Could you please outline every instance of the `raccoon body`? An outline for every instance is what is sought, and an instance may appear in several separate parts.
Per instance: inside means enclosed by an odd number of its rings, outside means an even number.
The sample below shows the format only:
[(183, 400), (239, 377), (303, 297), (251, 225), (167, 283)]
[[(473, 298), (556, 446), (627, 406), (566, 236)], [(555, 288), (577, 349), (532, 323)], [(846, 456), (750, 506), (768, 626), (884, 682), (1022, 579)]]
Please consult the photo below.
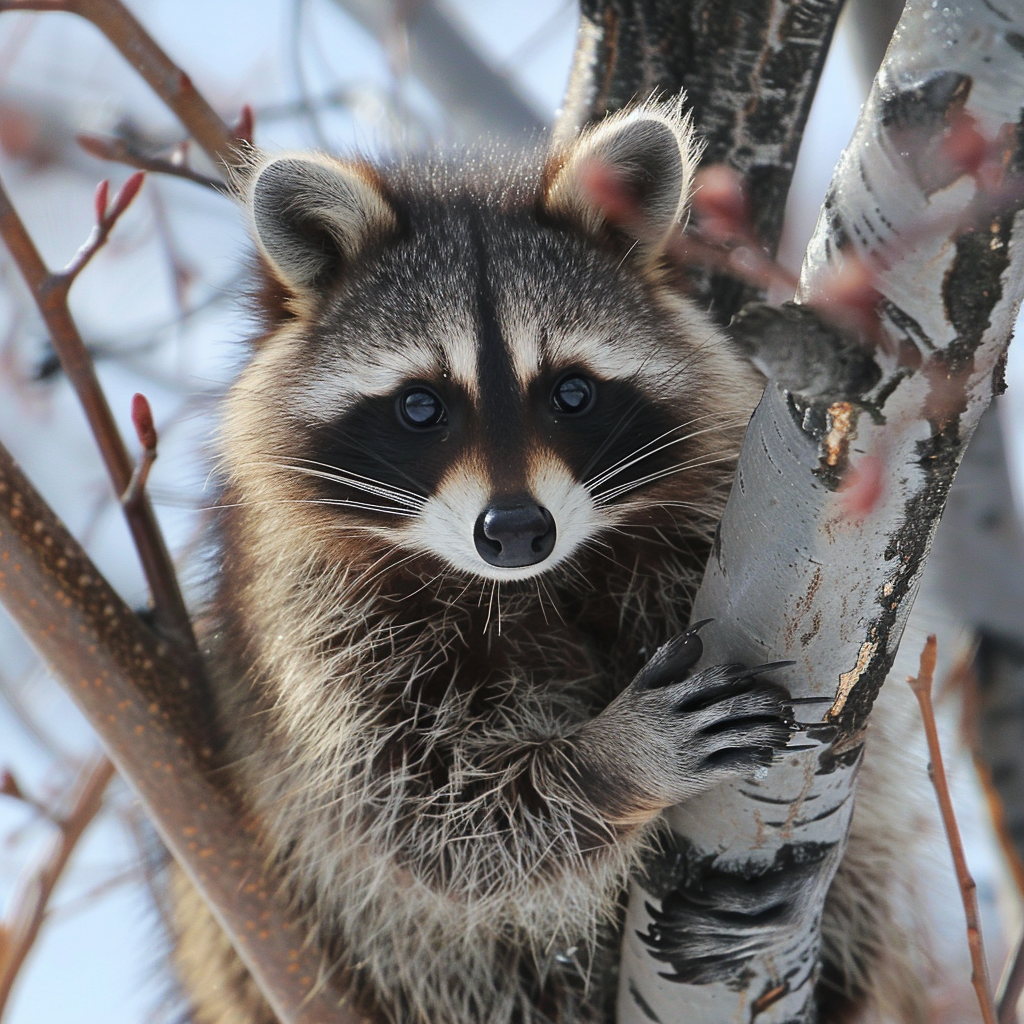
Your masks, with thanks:
[[(611, 1021), (624, 886), (656, 835), (659, 811), (727, 777), (748, 775), (788, 742), (790, 720), (784, 692), (734, 667), (690, 672), (700, 644), (685, 632), (691, 602), (728, 489), (742, 433), (761, 386), (708, 319), (668, 285), (663, 247), (685, 214), (697, 155), (692, 132), (674, 105), (648, 105), (609, 119), (557, 155), (373, 168), (313, 154), (255, 158), (241, 183), (262, 266), (265, 330), (226, 402), (222, 441), (221, 564), (208, 639), (227, 769), (324, 952), (325, 969), (344, 968), (365, 1005), (386, 1020), (408, 1024), (485, 1024)], [(175, 918), (179, 975), (200, 1024), (252, 1024), (273, 1019), (196, 895), (178, 879)], [(635, 216), (613, 223), (588, 188), (595, 166), (619, 175)]]

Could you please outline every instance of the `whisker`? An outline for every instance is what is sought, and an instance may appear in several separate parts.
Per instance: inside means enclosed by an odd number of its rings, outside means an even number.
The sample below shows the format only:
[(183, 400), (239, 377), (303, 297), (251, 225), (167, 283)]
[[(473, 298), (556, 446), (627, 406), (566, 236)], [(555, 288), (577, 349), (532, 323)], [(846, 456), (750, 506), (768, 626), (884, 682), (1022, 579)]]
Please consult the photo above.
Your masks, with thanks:
[(714, 431), (726, 429), (733, 424), (719, 423), (672, 439), (650, 451), (644, 451), (677, 430), (683, 429), (705, 417), (701, 417), (673, 427), (641, 446), (625, 457), (584, 484), (588, 489), (593, 490), (612, 477), (630, 468), (637, 463), (671, 446)]
[(687, 463), (683, 463), (649, 474), (634, 481), (622, 484), (595, 497), (595, 504), (601, 506), (606, 505), (617, 497), (634, 489), (678, 473), (732, 460), (736, 456), (731, 452), (719, 458), (711, 458), (700, 461), (693, 460)]
[(295, 472), (307, 476), (349, 486), (383, 498), (386, 498), (409, 508), (420, 509), (426, 501), (408, 492), (396, 490), (379, 482), (356, 475), (351, 476), (336, 470), (330, 472), (309, 467), (267, 461), (266, 465)]
[(377, 479), (360, 474), (350, 470), (341, 471), (335, 466), (314, 460), (297, 457), (292, 457), (290, 461), (314, 466), (334, 474), (343, 473), (346, 479), (356, 479), (365, 481), (370, 484), (387, 489), (395, 494), (402, 494), (421, 505), (425, 500), (423, 495), (390, 484), (386, 485)]
[(642, 405), (641, 398), (636, 398), (626, 410), (584, 467), (580, 475), (581, 479), (586, 480), (587, 476), (608, 449), (617, 439), (635, 417)]

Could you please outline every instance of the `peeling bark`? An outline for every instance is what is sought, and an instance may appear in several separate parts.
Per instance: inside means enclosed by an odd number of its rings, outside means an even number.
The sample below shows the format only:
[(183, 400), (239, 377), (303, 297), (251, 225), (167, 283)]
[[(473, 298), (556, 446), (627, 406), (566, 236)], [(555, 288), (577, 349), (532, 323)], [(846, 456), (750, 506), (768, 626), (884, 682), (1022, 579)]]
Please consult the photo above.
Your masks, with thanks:
[[(893, 664), (951, 482), (974, 428), (1000, 382), (1002, 362), (1024, 286), (1017, 214), (990, 210), (964, 232), (962, 211), (982, 199), (969, 175), (935, 180), (937, 147), (950, 118), (965, 109), (986, 137), (1004, 139), (1006, 165), (1018, 165), (1017, 132), (999, 132), (1019, 119), (1024, 69), (1010, 37), (1024, 19), (1024, 4), (969, 0), (941, 8), (925, 0), (910, 0), (850, 145), (838, 167), (805, 262), (797, 300), (807, 303), (826, 297), (831, 273), (853, 258), (878, 260), (879, 319), (889, 347), (876, 355), (881, 379), (867, 391), (825, 399), (806, 398), (770, 384), (748, 430), (735, 484), (693, 616), (716, 620), (703, 631), (706, 662), (794, 660), (781, 675), (795, 697), (828, 696), (832, 704), (799, 735), (800, 746), (760, 779), (722, 788), (669, 811), (674, 846), (631, 896), (621, 974), (619, 1023), (636, 1024), (756, 1019), (759, 1023), (815, 1020), (822, 904), (845, 845), (865, 724), (878, 690)], [(855, 517), (842, 484), (880, 464), (883, 479), (869, 510)]]

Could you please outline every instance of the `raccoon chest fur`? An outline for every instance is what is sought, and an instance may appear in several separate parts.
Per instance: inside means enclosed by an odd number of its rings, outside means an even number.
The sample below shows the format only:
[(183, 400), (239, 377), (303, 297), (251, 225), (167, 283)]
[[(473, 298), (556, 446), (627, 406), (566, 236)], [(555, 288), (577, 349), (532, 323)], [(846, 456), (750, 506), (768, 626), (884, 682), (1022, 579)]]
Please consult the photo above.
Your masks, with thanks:
[[(261, 840), (301, 903), (328, 966), (343, 965), (373, 1012), (402, 1024), (608, 1021), (623, 889), (653, 838), (660, 810), (730, 775), (748, 773), (788, 737), (784, 698), (772, 687), (718, 671), (689, 691), (685, 623), (758, 389), (754, 376), (727, 348), (717, 329), (671, 287), (664, 249), (685, 215), (697, 156), (689, 124), (673, 104), (649, 104), (609, 119), (558, 153), (378, 167), (316, 155), (254, 156), (239, 183), (258, 250), (264, 330), (226, 402), (222, 433), (221, 561), (209, 640), (226, 768), (262, 828)], [(186, 894), (179, 899), (177, 962), (197, 1019), (211, 1024), (263, 1020), (260, 1001)], [(635, 219), (613, 221), (591, 193), (594, 168), (616, 175), (635, 207)], [(729, 730), (730, 715), (754, 725)]]

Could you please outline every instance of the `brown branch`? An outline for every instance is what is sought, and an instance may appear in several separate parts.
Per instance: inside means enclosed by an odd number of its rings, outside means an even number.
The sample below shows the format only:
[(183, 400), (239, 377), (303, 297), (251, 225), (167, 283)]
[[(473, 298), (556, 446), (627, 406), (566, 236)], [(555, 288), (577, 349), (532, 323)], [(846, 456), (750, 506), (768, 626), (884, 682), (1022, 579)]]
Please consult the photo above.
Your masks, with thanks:
[(942, 758), (932, 699), (932, 686), (936, 660), (937, 642), (934, 634), (928, 638), (921, 656), (918, 677), (908, 677), (908, 681), (919, 703), (930, 757), (929, 774), (936, 792), (942, 818), (952, 856), (964, 907), (972, 966), (972, 981), (985, 1024), (998, 1024), (984, 951), (975, 881), (970, 873), (956, 820)]
[(104, 756), (100, 754), (92, 758), (79, 773), (70, 792), (70, 809), (58, 822), (58, 833), (51, 847), (41, 862), (24, 880), (12, 900), (6, 921), (0, 923), (0, 1019), (3, 1014), (20, 969), (32, 947), (46, 918), (48, 903), (79, 840), (100, 809), (104, 792), (114, 772), (113, 764)]
[(193, 744), (190, 681), (168, 655), (168, 646), (150, 633), (109, 585), (0, 445), (0, 600), (95, 728), (119, 771), (136, 792), (169, 849), (205, 899), (282, 1024), (367, 1024), (341, 993), (341, 979), (324, 977), (320, 954), (299, 917), (290, 909), (279, 879), (269, 876), (265, 857), (257, 845), (255, 824), (241, 815), (232, 794), (209, 783), (201, 768), (209, 764), (209, 751)]
[(122, 164), (141, 170), (182, 178), (227, 195), (230, 191), (223, 182), (194, 170), (183, 156), (179, 159), (177, 155), (182, 146), (177, 147), (170, 158), (146, 155), (135, 148), (125, 140), (80, 134), (76, 139), (81, 148), (98, 159)]
[[(98, 446), (116, 495), (120, 498), (129, 488), (134, 468), (98, 380), (90, 356), (68, 306), (68, 292), (74, 280), (104, 242), (141, 185), (141, 175), (130, 178), (108, 211), (105, 187), (97, 189), (97, 224), (89, 240), (64, 271), (53, 273), (46, 266), (0, 181), (0, 233), (37, 305), (62, 366), (76, 392)], [(158, 624), (177, 643), (195, 681), (201, 680), (201, 666), (190, 620), (178, 585), (172, 561), (148, 499), (144, 496), (123, 510), (151, 592)]]
[(230, 165), (237, 161), (236, 148), (238, 140), (231, 130), (196, 89), (187, 74), (175, 64), (157, 44), (120, 0), (0, 0), (0, 13), (7, 11), (64, 12), (75, 14), (89, 21), (99, 29), (174, 113), (215, 164)]

